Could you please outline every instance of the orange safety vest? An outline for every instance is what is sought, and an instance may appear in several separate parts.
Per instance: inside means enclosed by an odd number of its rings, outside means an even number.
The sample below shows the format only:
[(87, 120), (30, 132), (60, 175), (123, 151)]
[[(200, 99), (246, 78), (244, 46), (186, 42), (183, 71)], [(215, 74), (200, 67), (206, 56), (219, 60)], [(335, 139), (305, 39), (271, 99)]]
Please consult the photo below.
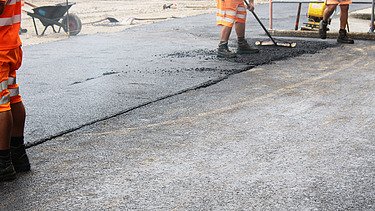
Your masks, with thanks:
[(19, 36), (19, 32), (21, 23), (21, 0), (0, 0), (2, 2), (7, 2), (5, 6), (4, 12), (0, 15), (0, 50), (8, 50), (18, 48), (22, 44)]

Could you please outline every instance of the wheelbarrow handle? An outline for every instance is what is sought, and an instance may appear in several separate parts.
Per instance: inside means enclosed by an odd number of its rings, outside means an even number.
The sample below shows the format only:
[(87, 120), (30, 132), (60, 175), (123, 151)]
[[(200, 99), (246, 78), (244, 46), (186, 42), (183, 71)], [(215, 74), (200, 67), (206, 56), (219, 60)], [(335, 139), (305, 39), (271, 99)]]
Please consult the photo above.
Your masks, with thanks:
[(34, 4), (30, 3), (26, 1), (24, 1), (25, 4), (30, 6), (34, 8), (39, 7)]

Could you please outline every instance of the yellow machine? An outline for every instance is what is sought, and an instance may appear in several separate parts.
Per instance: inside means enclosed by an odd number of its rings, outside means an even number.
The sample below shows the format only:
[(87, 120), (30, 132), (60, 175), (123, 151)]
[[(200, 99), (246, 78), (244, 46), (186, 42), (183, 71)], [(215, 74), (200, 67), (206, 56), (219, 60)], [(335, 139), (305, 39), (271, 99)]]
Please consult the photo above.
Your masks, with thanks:
[[(323, 1), (322, 3), (309, 3), (309, 6), (307, 15), (308, 19), (307, 23), (303, 23), (306, 25), (301, 27), (301, 30), (317, 30), (319, 27), (319, 23), (323, 18), (323, 13), (326, 7), (326, 5)], [(332, 19), (329, 19), (329, 25), (331, 20)]]

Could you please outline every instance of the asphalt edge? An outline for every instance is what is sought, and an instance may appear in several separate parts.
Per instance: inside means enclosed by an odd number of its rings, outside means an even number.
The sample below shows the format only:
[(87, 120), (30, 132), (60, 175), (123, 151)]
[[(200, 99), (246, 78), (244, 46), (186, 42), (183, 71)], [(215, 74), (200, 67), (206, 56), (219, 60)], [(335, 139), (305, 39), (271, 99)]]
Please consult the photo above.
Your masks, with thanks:
[[(311, 31), (291, 30), (270, 30), (270, 34), (273, 36), (286, 37), (294, 37), (313, 38), (320, 38), (319, 33), (318, 31)], [(363, 33), (364, 32), (349, 32), (348, 35), (350, 38), (358, 40), (375, 40), (375, 33), (371, 33), (367, 32)], [(327, 38), (332, 39), (336, 39), (338, 36), (338, 32), (334, 31), (328, 31), (327, 34)]]
[(87, 126), (89, 126), (100, 122), (105, 121), (130, 112), (135, 110), (149, 105), (178, 95), (186, 93), (190, 91), (193, 91), (205, 88), (218, 83), (229, 78), (232, 75), (234, 75), (251, 69), (255, 67), (257, 67), (253, 65), (249, 65), (241, 69), (234, 71), (229, 74), (227, 74), (224, 76), (204, 82), (195, 86), (178, 91), (178, 92), (163, 96), (151, 101), (149, 101), (133, 107), (131, 107), (123, 111), (98, 119), (91, 121), (73, 128), (68, 129), (58, 133), (54, 135), (49, 136), (45, 138), (40, 139), (34, 142), (29, 142), (25, 144), (26, 149), (36, 146), (37, 146), (46, 142), (54, 139), (68, 134), (74, 132)]

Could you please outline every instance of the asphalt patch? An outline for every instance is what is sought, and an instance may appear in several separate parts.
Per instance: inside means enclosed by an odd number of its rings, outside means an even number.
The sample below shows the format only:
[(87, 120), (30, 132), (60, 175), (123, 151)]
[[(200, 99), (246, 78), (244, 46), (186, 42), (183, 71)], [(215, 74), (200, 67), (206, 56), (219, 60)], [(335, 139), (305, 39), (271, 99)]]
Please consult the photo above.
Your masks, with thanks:
[[(290, 58), (299, 56), (305, 54), (314, 54), (324, 49), (329, 48), (336, 47), (339, 45), (335, 42), (329, 41), (328, 40), (322, 41), (293, 40), (279, 39), (276, 41), (280, 42), (294, 42), (298, 44), (295, 48), (276, 46), (255, 46), (254, 42), (258, 41), (254, 39), (247, 39), (248, 43), (256, 48), (260, 49), (260, 53), (247, 55), (239, 55), (235, 58), (230, 59), (220, 58), (216, 57), (216, 50), (208, 49), (201, 49), (190, 51), (183, 51), (175, 52), (171, 54), (163, 55), (159, 55), (163, 58), (175, 58), (179, 59), (184, 58), (195, 58), (198, 60), (226, 60), (230, 62), (245, 64), (250, 68), (261, 65), (268, 64), (274, 61), (283, 60)], [(191, 69), (184, 69), (190, 71), (215, 71), (214, 67), (207, 70), (207, 68), (193, 68)], [(238, 72), (238, 70), (225, 70), (218, 68), (217, 71), (224, 72), (228, 74), (233, 74), (234, 71)], [(237, 46), (233, 43), (229, 45), (230, 50), (235, 50)], [(245, 71), (248, 68), (244, 68)]]

